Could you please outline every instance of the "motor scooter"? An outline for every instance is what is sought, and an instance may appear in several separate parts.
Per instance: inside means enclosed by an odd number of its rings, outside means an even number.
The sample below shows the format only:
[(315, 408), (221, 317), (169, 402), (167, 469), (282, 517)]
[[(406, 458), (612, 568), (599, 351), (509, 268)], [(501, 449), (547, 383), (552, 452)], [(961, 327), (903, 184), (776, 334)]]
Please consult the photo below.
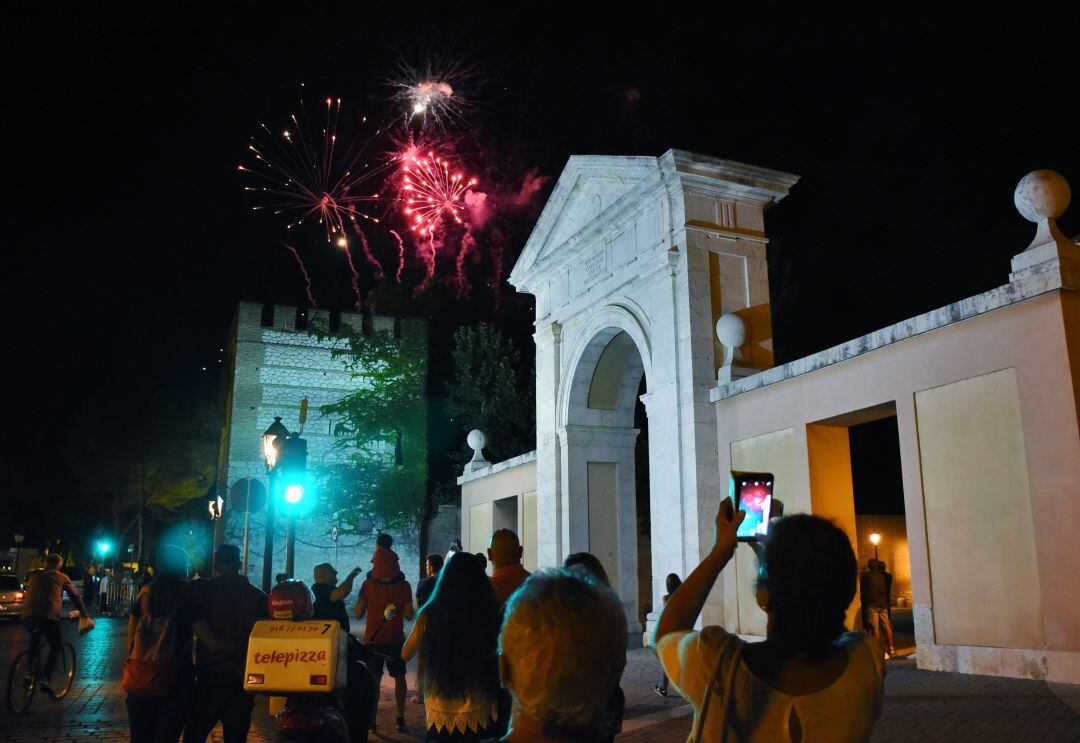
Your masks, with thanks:
[(272, 590), (268, 602), (271, 619), (257, 621), (249, 638), (245, 677), (245, 691), (271, 695), (271, 707), (280, 739), (305, 743), (367, 743), (372, 695), (377, 693), (373, 678), (363, 660), (362, 646), (334, 620), (313, 620), (313, 602), (310, 590), (302, 581), (288, 580), (280, 583)]

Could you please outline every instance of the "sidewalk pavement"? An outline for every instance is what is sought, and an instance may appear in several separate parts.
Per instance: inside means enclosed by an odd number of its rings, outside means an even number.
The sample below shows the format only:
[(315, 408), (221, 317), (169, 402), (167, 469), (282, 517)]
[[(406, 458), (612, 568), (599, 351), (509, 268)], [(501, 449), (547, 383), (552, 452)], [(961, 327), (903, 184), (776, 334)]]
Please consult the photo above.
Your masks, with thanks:
[[(890, 661), (883, 712), (870, 740), (884, 742), (943, 743), (1037, 741), (1080, 741), (1080, 686), (983, 676), (917, 671), (911, 659)], [(33, 743), (88, 741), (95, 743), (118, 743), (129, 741), (124, 695), (119, 683), (123, 659), (126, 622), (103, 617), (94, 632), (77, 639), (74, 626), (65, 626), (64, 635), (77, 645), (79, 664), (76, 683), (68, 697), (56, 704), (44, 696), (36, 698), (27, 716), (13, 719), (6, 710), (0, 711), (0, 742)], [(628, 703), (620, 741), (683, 742), (690, 731), (690, 707), (677, 695), (661, 698), (652, 691), (659, 678), (659, 663), (649, 650), (631, 649), (621, 684)], [(424, 709), (413, 701), (416, 675), (410, 667), (406, 717), (410, 732), (400, 735), (394, 727), (393, 680), (383, 677), (378, 723), (380, 731), (370, 739), (376, 743), (424, 740)], [(0, 681), (5, 681), (11, 659), (25, 647), (25, 631), (15, 624), (0, 626)], [(260, 743), (277, 740), (272, 719), (268, 716), (266, 697), (257, 700), (249, 742)], [(212, 741), (222, 743), (220, 726), (213, 732)]]

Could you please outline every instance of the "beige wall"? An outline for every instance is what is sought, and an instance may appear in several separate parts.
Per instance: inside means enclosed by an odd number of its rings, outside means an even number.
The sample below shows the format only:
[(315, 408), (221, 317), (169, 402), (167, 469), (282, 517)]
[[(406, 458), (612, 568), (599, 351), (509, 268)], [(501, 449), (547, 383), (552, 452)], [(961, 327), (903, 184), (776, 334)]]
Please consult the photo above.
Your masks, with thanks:
[(1014, 369), (1005, 370), (917, 392), (916, 400), (936, 642), (943, 644), (1025, 648), (1043, 646), (1039, 578), (1023, 435)]
[[(1076, 591), (1076, 576), (1080, 574), (1080, 551), (1074, 547), (1080, 530), (1080, 434), (1077, 427), (1076, 364), (1080, 342), (1080, 300), (1068, 290), (1051, 292), (896, 342), (814, 371), (715, 402), (721, 476), (741, 454), (741, 443), (783, 429), (792, 430), (792, 464), (780, 456), (781, 464), (759, 463), (765, 469), (791, 468), (794, 493), (783, 496), (792, 512), (810, 508), (810, 461), (807, 426), (865, 409), (894, 404), (898, 428), (920, 666), (1080, 681), (1080, 591)], [(932, 611), (953, 611), (955, 607), (933, 607), (931, 564), (927, 543), (926, 509), (915, 400), (918, 393), (1007, 369), (1014, 375), (1035, 552), (1038, 593), (1024, 592), (1026, 603), (1034, 604), (1045, 633), (1043, 640), (1025, 629), (1018, 637), (1032, 653), (1022, 656), (1003, 649), (992, 652), (975, 646), (949, 646), (935, 642)], [(972, 505), (966, 518), (995, 533), (1009, 534), (1013, 514)], [(711, 608), (727, 618), (739, 613), (729, 605), (739, 593), (726, 587), (710, 596)], [(965, 563), (937, 564), (932, 572), (946, 581), (969, 570)], [(703, 517), (699, 533), (703, 551), (712, 543), (705, 538), (711, 527)], [(742, 569), (721, 577), (725, 584), (744, 579)], [(1008, 459), (1009, 478), (1018, 476), (1019, 459)], [(998, 546), (1007, 555), (1012, 538)], [(999, 579), (1008, 583), (1015, 579), (999, 573)], [(958, 600), (951, 591), (946, 602)], [(785, 485), (777, 472), (778, 487)], [(1024, 499), (1022, 490), (1013, 498)]]
[[(473, 553), (486, 551), (490, 537), (493, 532), (492, 515), (492, 502), (484, 502), (475, 505), (471, 505), (468, 509), (468, 527), (463, 526), (463, 535), (467, 534), (469, 538), (462, 538), (462, 545), (465, 550)], [(463, 509), (463, 524), (466, 520)]]
[[(846, 532), (854, 548), (857, 537), (852, 480), (849, 436), (847, 426), (812, 425), (806, 427), (811, 501), (811, 512), (829, 519)], [(854, 627), (859, 611), (859, 596), (856, 588), (856, 595), (848, 609), (846, 623), (847, 627)]]
[[(793, 473), (795, 459), (793, 430), (789, 428), (730, 443), (730, 469), (742, 471), (771, 472), (774, 476), (774, 497), (784, 502), (786, 507), (791, 508), (790, 499), (798, 501)], [(767, 617), (757, 604), (754, 587), (757, 573), (757, 560), (750, 548), (741, 544), (736, 550), (735, 563), (738, 579), (729, 586), (730, 595), (725, 595), (725, 604), (732, 614), (725, 613), (725, 623), (728, 627), (737, 625), (743, 634), (765, 635)], [(707, 517), (715, 519), (715, 511)], [(708, 541), (708, 548), (712, 547), (712, 541)], [(707, 613), (705, 620), (710, 621)]]
[(524, 567), (531, 572), (536, 570), (538, 566), (537, 555), (537, 499), (536, 490), (522, 494), (521, 501), (521, 521), (522, 527), (521, 531), (522, 543), (524, 548), (523, 563)]
[(619, 586), (618, 534), (617, 519), (612, 516), (618, 513), (616, 501), (616, 462), (587, 462), (589, 551), (596, 556), (604, 567), (613, 586)]
[[(512, 527), (519, 537), (525, 552), (523, 563), (527, 569), (534, 570), (536, 566), (537, 539), (536, 530), (536, 470), (535, 461), (526, 461), (518, 465), (502, 468), (491, 474), (466, 481), (461, 484), (461, 537), (463, 548), (471, 552), (486, 552), (493, 529), (504, 526), (508, 514), (513, 513), (517, 524)], [(498, 501), (504, 501), (509, 498), (515, 499), (512, 505), (504, 502), (494, 505)], [(496, 464), (492, 469), (502, 467)]]

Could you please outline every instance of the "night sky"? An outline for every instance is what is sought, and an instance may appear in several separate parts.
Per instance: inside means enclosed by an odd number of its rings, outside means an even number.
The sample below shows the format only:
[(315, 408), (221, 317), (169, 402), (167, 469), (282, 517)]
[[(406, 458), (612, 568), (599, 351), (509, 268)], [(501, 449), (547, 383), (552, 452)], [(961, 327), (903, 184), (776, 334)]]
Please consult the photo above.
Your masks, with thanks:
[[(592, 17), (580, 2), (565, 9), (522, 5), (487, 16), (447, 3), (434, 12), (406, 3), (348, 3), (348, 12), (308, 3), (302, 15), (267, 4), (174, 5), (169, 15), (144, 15), (151, 6), (99, 7), (18, 3), (6, 7), (3, 46), (5, 178), (2, 228), (5, 299), (5, 471), (17, 473), (19, 489), (48, 496), (48, 483), (33, 476), (54, 461), (73, 409), (102, 385), (121, 385), (135, 394), (164, 384), (194, 390), (213, 388), (229, 319), (239, 299), (302, 304), (304, 288), (275, 221), (253, 214), (235, 169), (259, 121), (283, 118), (301, 97), (339, 96), (376, 119), (396, 119), (384, 82), (395, 59), (456, 58), (474, 67), (467, 139), (482, 144), (471, 170), (509, 183), (531, 170), (549, 178), (537, 199), (539, 208), (570, 154), (660, 154), (672, 146), (799, 174), (802, 180), (767, 219), (777, 354), (786, 361), (1007, 282), (1010, 257), (1028, 245), (1034, 230), (1011, 206), (1016, 180), (1035, 167), (1055, 168), (1080, 189), (1075, 19), (1032, 21), (983, 12), (977, 17), (793, 17), (774, 7), (749, 14), (726, 6), (677, 18), (669, 5), (642, 16), (620, 9)], [(339, 255), (312, 247), (309, 254), (320, 304), (349, 308), (348, 280)], [(529, 304), (507, 292), (497, 319), (531, 353)], [(506, 274), (530, 231), (535, 214), (521, 214), (507, 240)], [(460, 315), (470, 321), (492, 315), (492, 299), (481, 296)], [(1076, 205), (1059, 223), (1068, 235), (1080, 231)]]

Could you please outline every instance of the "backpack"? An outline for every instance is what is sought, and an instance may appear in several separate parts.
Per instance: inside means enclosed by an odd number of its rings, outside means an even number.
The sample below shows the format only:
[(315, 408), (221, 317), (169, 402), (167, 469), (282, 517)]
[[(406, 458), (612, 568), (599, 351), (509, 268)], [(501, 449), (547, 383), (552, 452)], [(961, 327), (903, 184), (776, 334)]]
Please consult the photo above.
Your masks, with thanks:
[(176, 685), (179, 670), (176, 613), (176, 607), (165, 616), (152, 616), (149, 611), (149, 592), (144, 590), (140, 599), (140, 613), (135, 630), (132, 646), (124, 663), (121, 686), (126, 693), (138, 696), (163, 696), (173, 691)]

